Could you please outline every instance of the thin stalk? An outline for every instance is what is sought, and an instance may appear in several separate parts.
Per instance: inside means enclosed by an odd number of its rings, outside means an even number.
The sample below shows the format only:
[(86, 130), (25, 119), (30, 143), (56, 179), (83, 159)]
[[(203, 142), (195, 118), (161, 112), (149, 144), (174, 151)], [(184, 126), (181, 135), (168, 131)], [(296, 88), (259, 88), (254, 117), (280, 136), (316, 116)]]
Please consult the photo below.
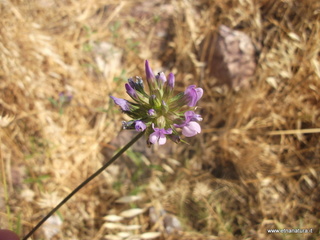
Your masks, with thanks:
[(97, 176), (102, 172), (110, 165), (120, 156), (130, 147), (140, 138), (141, 138), (144, 133), (144, 131), (140, 133), (134, 138), (117, 153), (106, 163), (99, 169), (89, 177), (77, 187), (66, 197), (54, 208), (30, 231), (22, 240), (27, 240), (44, 222), (50, 217), (63, 205), (74, 195), (82, 188)]

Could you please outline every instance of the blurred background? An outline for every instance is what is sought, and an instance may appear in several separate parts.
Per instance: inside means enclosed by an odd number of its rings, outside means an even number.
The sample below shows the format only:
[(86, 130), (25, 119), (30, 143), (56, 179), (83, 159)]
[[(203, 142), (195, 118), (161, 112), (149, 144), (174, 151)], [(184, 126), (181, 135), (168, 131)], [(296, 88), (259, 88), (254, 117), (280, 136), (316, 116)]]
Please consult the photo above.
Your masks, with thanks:
[[(0, 228), (12, 229), (22, 237), (64, 197), (112, 156), (114, 152), (127, 143), (136, 133), (121, 130), (121, 121), (128, 119), (110, 99), (110, 95), (126, 98), (124, 85), (129, 77), (138, 76), (145, 78), (144, 61), (148, 59), (154, 71), (174, 72), (176, 79), (176, 92), (183, 92), (186, 86), (194, 84), (204, 89), (204, 97), (199, 101), (197, 110), (202, 116), (202, 133), (187, 140), (189, 144), (168, 143), (164, 146), (146, 147), (145, 139), (138, 142), (110, 167), (77, 194), (39, 229), (32, 239), (95, 239), (299, 239), (319, 239), (320, 166), (320, 5), (318, 1), (270, 0), (215, 0), (186, 0), (148, 1), (94, 0), (64, 1), (46, 0), (19, 1), (1, 0), (0, 5), (0, 203)], [(297, 234), (268, 233), (267, 229), (298, 229), (312, 229), (312, 232)]]

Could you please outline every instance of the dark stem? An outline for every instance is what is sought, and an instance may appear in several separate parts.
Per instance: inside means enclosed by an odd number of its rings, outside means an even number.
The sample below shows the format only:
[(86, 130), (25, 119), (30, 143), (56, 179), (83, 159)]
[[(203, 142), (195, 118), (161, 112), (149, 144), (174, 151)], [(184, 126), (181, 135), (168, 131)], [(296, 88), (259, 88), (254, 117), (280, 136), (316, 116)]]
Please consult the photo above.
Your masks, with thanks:
[(102, 172), (110, 165), (120, 156), (131, 146), (145, 133), (141, 132), (117, 153), (106, 163), (99, 169), (89, 177), (77, 187), (66, 197), (53, 209), (29, 232), (22, 240), (27, 240), (44, 222), (50, 217), (63, 205), (74, 195), (82, 188), (97, 176)]

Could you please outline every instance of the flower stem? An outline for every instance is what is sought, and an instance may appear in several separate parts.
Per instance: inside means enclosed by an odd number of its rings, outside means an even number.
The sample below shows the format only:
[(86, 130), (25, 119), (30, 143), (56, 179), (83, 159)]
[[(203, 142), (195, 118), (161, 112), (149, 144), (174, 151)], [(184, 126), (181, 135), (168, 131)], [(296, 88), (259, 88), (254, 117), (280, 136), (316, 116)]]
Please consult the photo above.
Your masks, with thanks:
[(99, 169), (84, 181), (77, 187), (66, 197), (54, 208), (30, 231), (22, 240), (27, 240), (44, 222), (50, 217), (63, 205), (74, 195), (82, 188), (97, 176), (102, 172), (110, 165), (120, 156), (130, 147), (140, 138), (141, 138), (144, 133), (144, 131), (140, 133), (134, 138), (118, 152), (106, 163)]

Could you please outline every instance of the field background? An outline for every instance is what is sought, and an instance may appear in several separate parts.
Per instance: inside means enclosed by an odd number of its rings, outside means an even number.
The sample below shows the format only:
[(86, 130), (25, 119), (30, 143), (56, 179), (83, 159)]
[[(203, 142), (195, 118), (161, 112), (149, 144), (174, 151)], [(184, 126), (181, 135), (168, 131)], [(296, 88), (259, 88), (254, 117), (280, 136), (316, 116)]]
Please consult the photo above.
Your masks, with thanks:
[[(0, 165), (0, 228), (9, 228), (23, 236), (68, 193), (103, 164), (118, 148), (126, 143), (136, 133), (121, 131), (121, 121), (126, 119), (110, 99), (110, 95), (125, 98), (124, 84), (129, 77), (138, 75), (144, 78), (144, 60), (148, 58), (154, 71), (174, 72), (176, 76), (176, 92), (184, 91), (186, 85), (195, 84), (204, 88), (204, 96), (199, 102), (198, 112), (202, 115), (202, 133), (189, 140), (189, 145), (168, 143), (164, 146), (147, 149), (144, 140), (139, 142), (119, 160), (65, 204), (53, 218), (34, 235), (32, 239), (79, 239), (83, 240), (116, 239), (318, 239), (320, 222), (320, 142), (320, 7), (318, 1), (269, 0), (261, 1), (246, 0), (214, 1), (207, 0), (129, 1), (104, 0), (54, 1), (44, 0), (22, 1), (1, 0), (0, 5)], [(249, 36), (254, 45), (256, 69), (243, 87), (225, 87), (212, 75), (207, 53), (214, 52), (214, 40), (220, 25), (241, 31)], [(266, 229), (313, 228), (313, 234), (267, 234)], [(116, 217), (126, 213), (129, 217), (113, 223)]]

